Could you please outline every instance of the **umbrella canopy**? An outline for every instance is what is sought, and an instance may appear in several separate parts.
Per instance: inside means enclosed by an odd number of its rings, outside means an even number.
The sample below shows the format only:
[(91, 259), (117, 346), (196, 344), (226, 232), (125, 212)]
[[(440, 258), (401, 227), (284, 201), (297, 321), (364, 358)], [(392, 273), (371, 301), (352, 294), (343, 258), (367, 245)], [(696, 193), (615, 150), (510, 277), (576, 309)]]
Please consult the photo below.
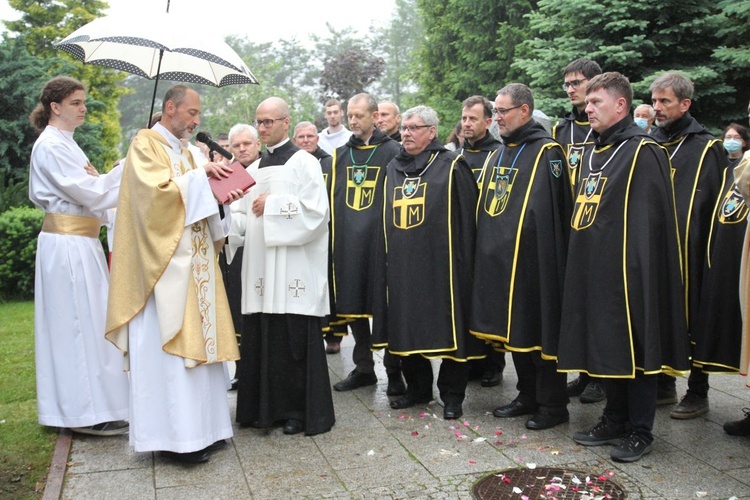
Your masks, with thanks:
[(257, 80), (236, 52), (217, 34), (210, 32), (196, 24), (200, 19), (183, 17), (173, 14), (151, 12), (129, 17), (116, 15), (99, 18), (83, 26), (55, 45), (86, 63), (109, 67), (135, 74), (156, 81), (147, 124), (153, 114), (157, 88), (159, 79), (204, 84), (218, 87), (237, 84), (258, 84)]
[(55, 45), (87, 63), (111, 67), (150, 79), (161, 79), (204, 84), (218, 87), (235, 84), (258, 84), (257, 80), (236, 52), (219, 36), (195, 25), (198, 20), (167, 13), (150, 13), (136, 17), (108, 16), (96, 19), (80, 28)]

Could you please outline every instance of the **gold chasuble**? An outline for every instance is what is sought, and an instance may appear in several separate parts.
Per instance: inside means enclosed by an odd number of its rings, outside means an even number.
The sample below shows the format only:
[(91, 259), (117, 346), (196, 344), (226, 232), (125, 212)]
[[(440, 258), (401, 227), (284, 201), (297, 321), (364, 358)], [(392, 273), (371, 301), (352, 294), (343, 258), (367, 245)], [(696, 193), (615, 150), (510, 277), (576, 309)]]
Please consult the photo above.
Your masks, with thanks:
[(188, 182), (175, 182), (177, 178), (196, 167), (191, 155), (184, 148), (178, 154), (157, 131), (144, 129), (139, 132), (130, 146), (125, 163), (117, 210), (106, 328), (106, 337), (127, 355), (128, 349), (128, 324), (137, 315), (142, 312), (150, 296), (154, 294), (163, 351), (184, 358), (186, 367), (240, 359), (234, 329), (217, 257), (224, 240), (223, 235), (212, 236), (205, 218), (185, 228), (186, 209), (185, 202), (188, 198)]

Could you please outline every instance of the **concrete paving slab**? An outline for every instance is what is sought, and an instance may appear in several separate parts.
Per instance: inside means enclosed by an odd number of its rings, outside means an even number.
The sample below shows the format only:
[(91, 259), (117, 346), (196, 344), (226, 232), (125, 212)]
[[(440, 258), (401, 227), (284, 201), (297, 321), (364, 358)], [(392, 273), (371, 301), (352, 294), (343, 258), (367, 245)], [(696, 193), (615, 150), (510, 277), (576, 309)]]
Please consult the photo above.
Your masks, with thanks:
[(153, 468), (153, 453), (134, 453), (128, 443), (128, 436), (99, 437), (74, 435), (68, 465), (69, 472), (74, 474), (146, 468)]
[[(230, 444), (223, 449), (212, 453), (208, 462), (201, 464), (182, 464), (163, 457), (158, 453), (154, 453), (154, 481), (157, 489), (204, 484), (205, 483), (232, 483), (241, 469), (238, 454), (234, 447)], [(201, 473), (196, 473), (198, 468)]]
[(137, 469), (84, 473), (79, 474), (71, 473), (66, 474), (65, 483), (61, 498), (65, 500), (83, 499), (92, 500), (112, 500), (155, 499), (156, 495), (153, 477), (154, 471), (150, 468), (141, 468)]
[(653, 452), (636, 463), (628, 464), (618, 464), (617, 467), (625, 471), (637, 482), (660, 494), (663, 498), (676, 499), (697, 498), (702, 491), (706, 493), (707, 498), (728, 498), (732, 496), (743, 497), (750, 495), (750, 488), (724, 473), (665, 442), (657, 440)]
[(210, 482), (200, 485), (192, 485), (161, 488), (157, 490), (156, 500), (204, 500), (227, 499), (237, 500), (250, 499), (254, 498), (246, 484), (244, 482), (244, 478), (238, 478), (238, 481), (216, 483)]
[(271, 469), (252, 469), (244, 468), (248, 485), (253, 498), (283, 498), (288, 499), (309, 496), (320, 496), (328, 494), (344, 494), (346, 490), (340, 478), (330, 469), (289, 468), (285, 470)]
[[(282, 435), (281, 428), (259, 429), (235, 427), (235, 435), (228, 447), (214, 454), (208, 463), (190, 467), (171, 463), (152, 453), (133, 453), (126, 437), (96, 438), (75, 435), (63, 489), (63, 499), (112, 499), (233, 498), (272, 499), (306, 498), (351, 499), (469, 499), (474, 482), (488, 474), (510, 467), (551, 466), (609, 474), (629, 492), (629, 498), (666, 499), (696, 498), (698, 492), (706, 492), (706, 498), (750, 498), (750, 439), (727, 436), (720, 427), (725, 421), (743, 418), (742, 407), (750, 407), (750, 395), (741, 377), (711, 376), (711, 412), (691, 421), (677, 421), (669, 418), (670, 406), (658, 408), (655, 429), (657, 440), (652, 454), (633, 464), (619, 464), (608, 459), (611, 446), (582, 447), (570, 439), (574, 432), (592, 427), (600, 418), (604, 404), (584, 405), (575, 398), (569, 406), (570, 422), (545, 431), (531, 431), (525, 428), (526, 416), (503, 420), (492, 416), (491, 410), (516, 398), (516, 376), (510, 356), (501, 387), (482, 388), (476, 380), (468, 386), (463, 418), (455, 421), (443, 420), (440, 400), (406, 410), (392, 410), (385, 392), (387, 381), (380, 352), (375, 354), (378, 385), (343, 393), (333, 392), (337, 423), (331, 432), (313, 437)], [(352, 368), (351, 353), (353, 339), (346, 337), (340, 354), (327, 356), (332, 384), (346, 376)], [(236, 392), (227, 393), (232, 417), (235, 411)], [(686, 379), (677, 380), (678, 395), (685, 394)]]
[(374, 465), (337, 470), (339, 476), (345, 484), (348, 491), (355, 491), (399, 485), (405, 483), (418, 483), (426, 486), (438, 484), (438, 480), (432, 475), (418, 462), (408, 458), (400, 460), (392, 456), (389, 458), (380, 460)]

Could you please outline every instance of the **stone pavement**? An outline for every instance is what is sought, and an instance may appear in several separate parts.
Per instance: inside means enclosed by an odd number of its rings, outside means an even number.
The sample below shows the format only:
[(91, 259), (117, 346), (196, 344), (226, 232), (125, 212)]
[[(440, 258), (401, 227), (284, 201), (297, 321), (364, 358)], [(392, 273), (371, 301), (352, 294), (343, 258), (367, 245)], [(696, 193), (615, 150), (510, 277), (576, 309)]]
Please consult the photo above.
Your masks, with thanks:
[[(461, 421), (443, 421), (440, 402), (406, 410), (390, 410), (385, 392), (386, 379), (380, 354), (376, 354), (379, 385), (333, 395), (337, 421), (331, 432), (313, 437), (283, 435), (280, 428), (266, 430), (237, 428), (229, 446), (214, 454), (208, 463), (192, 466), (172, 463), (153, 453), (135, 453), (129, 448), (127, 436), (104, 438), (74, 435), (61, 497), (67, 499), (199, 499), (203, 498), (262, 499), (316, 498), (355, 499), (471, 498), (473, 483), (496, 470), (533, 465), (570, 468), (596, 474), (608, 474), (626, 490), (629, 498), (750, 498), (750, 439), (727, 436), (722, 429), (723, 422), (743, 417), (742, 408), (750, 405), (750, 393), (739, 376), (711, 376), (710, 413), (688, 422), (669, 419), (670, 406), (658, 408), (655, 428), (656, 442), (652, 453), (634, 464), (619, 464), (609, 460), (609, 446), (588, 448), (577, 445), (569, 436), (596, 423), (604, 404), (582, 405), (576, 398), (569, 407), (571, 422), (546, 431), (527, 431), (524, 426), (527, 417), (500, 419), (493, 417), (490, 410), (515, 398), (516, 377), (509, 354), (503, 385), (493, 388), (481, 388), (477, 382), (470, 383)], [(351, 370), (351, 335), (342, 345), (341, 354), (328, 356), (332, 384), (341, 379)], [(683, 396), (687, 382), (678, 380), (678, 395)], [(236, 392), (229, 392), (233, 415)]]

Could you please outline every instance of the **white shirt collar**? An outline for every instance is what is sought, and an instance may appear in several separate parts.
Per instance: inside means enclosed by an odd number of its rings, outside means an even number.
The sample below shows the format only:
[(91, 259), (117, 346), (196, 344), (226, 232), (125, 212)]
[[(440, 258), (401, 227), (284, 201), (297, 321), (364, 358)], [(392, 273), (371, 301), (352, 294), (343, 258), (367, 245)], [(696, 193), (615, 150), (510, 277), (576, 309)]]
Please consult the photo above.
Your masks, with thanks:
[(160, 134), (167, 141), (174, 151), (178, 153), (181, 152), (182, 144), (180, 140), (165, 127), (159, 122), (158, 122), (151, 128)]

